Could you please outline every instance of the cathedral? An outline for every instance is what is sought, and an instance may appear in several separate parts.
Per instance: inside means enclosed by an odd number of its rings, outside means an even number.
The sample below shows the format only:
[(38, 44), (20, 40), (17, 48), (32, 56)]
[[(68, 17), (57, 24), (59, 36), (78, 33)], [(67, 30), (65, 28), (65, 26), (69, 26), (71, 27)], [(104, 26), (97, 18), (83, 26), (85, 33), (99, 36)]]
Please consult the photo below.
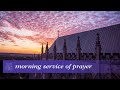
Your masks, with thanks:
[[(44, 49), (42, 44), (41, 53), (41, 55), (36, 59), (39, 60), (116, 60), (116, 61), (120, 59), (120, 46), (117, 46), (120, 45), (120, 40), (119, 42), (120, 36), (120, 24), (117, 25), (115, 25), (102, 28), (95, 30), (94, 30), (84, 33), (84, 35), (80, 34), (71, 35), (66, 37), (58, 37), (58, 38), (50, 48), (48, 48), (48, 43), (47, 41), (45, 53), (43, 53)], [(43, 73), (39, 74), (30, 74), (29, 77), (31, 79), (118, 79), (120, 78), (120, 74), (118, 73), (108, 73), (104, 74), (98, 73), (99, 74), (87, 73), (60, 73), (62, 74), (54, 73), (50, 73), (46, 74)], [(83, 41), (83, 45), (82, 43)], [(114, 45), (115, 43), (116, 45)], [(83, 37), (84, 36), (86, 37)], [(84, 40), (81, 40), (82, 39)], [(93, 45), (90, 45), (91, 44)]]

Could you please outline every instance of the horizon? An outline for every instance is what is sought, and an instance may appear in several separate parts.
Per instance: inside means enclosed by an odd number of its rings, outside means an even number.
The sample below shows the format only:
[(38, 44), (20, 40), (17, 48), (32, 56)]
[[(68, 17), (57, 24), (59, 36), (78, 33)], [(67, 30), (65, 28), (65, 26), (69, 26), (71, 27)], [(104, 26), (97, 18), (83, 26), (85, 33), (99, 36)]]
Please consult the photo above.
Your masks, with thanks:
[(58, 37), (58, 31), (60, 31), (59, 33), (60, 37), (73, 34), (79, 33), (83, 32), (88, 31), (99, 28), (120, 24), (120, 11), (59, 11), (61, 12), (55, 11), (0, 11), (0, 53), (11, 53), (30, 54), (40, 54), (41, 52), (41, 46), (43, 42), (44, 52), (45, 50), (46, 44), (48, 41), (49, 47), (50, 47)]

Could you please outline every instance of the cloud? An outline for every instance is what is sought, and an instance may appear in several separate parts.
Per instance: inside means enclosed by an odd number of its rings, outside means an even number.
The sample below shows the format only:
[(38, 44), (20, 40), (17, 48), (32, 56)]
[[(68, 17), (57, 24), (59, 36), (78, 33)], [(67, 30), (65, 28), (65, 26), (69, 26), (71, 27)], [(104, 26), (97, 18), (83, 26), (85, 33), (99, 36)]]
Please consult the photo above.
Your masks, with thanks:
[(45, 38), (45, 37), (38, 34), (31, 36), (22, 36), (21, 39), (27, 39), (32, 41), (36, 43), (43, 44), (41, 43), (46, 44), (46, 42), (49, 42), (49, 44), (52, 44), (55, 39), (56, 38)]
[(13, 37), (10, 37), (13, 35), (9, 32), (10, 33), (7, 33), (0, 31), (0, 37), (2, 40), (2, 42), (8, 40), (13, 43), (15, 43), (15, 39), (14, 41)]
[(36, 49), (43, 43), (45, 46), (47, 41), (48, 42), (50, 46), (55, 40), (58, 36), (58, 29), (60, 32), (60, 36), (70, 35), (71, 34), (78, 33), (91, 30), (93, 29), (107, 26), (120, 23), (120, 11), (79, 11), (60, 11), (62, 12), (54, 11), (48, 11), (50, 12), (44, 11), (4, 11), (0, 11), (0, 42), (8, 41), (5, 44), (9, 43), (10, 45), (17, 46), (20, 48), (28, 48), (31, 50)]
[(0, 36), (1, 38), (7, 40), (12, 38), (8, 37), (10, 36), (5, 33), (1, 31), (0, 32)]
[(0, 27), (6, 27), (5, 23), (1, 20), (0, 21)]
[(16, 44), (15, 44), (12, 46), (20, 46)]
[(1, 45), (4, 46), (6, 45), (2, 43)]
[[(80, 26), (84, 27), (83, 31), (86, 31), (87, 28), (92, 25), (93, 29), (96, 25), (100, 25), (100, 27), (104, 27), (104, 25), (114, 24), (110, 22), (115, 22), (120, 23), (118, 20), (120, 17), (120, 12), (118, 11), (60, 11), (62, 12), (54, 11), (48, 11), (50, 12), (44, 11), (6, 11), (5, 14), (2, 14), (2, 17), (10, 23), (13, 28), (17, 27), (18, 30), (24, 28), (25, 30), (21, 30), (21, 34), (24, 35), (23, 31), (28, 34), (32, 33), (33, 33), (32, 31), (37, 32), (47, 33), (43, 35), (46, 37), (48, 36), (52, 38), (56, 38), (56, 34), (58, 30), (62, 30), (64, 33), (65, 31), (67, 32), (63, 34), (65, 35), (70, 28), (73, 28), (73, 33), (77, 33), (74, 30), (77, 26), (82, 27)], [(27, 32), (26, 29), (31, 31)], [(19, 33), (19, 31), (16, 31), (16, 33)], [(48, 32), (52, 32), (53, 33), (48, 33)], [(54, 34), (55, 34), (55, 36), (51, 35)], [(82, 30), (79, 31), (82, 32)], [(3, 13), (2, 11), (1, 13)]]

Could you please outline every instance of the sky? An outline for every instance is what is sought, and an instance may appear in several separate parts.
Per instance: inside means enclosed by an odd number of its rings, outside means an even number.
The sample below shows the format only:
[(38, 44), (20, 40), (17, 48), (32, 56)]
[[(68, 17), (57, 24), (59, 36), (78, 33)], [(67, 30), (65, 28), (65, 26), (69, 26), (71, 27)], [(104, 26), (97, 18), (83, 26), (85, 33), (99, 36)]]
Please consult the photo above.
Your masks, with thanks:
[(37, 54), (41, 53), (41, 46), (43, 42), (44, 50), (45, 50), (46, 43), (48, 42), (49, 46), (49, 48), (58, 37), (58, 30), (59, 32), (59, 36), (61, 37), (67, 35), (88, 31), (98, 28), (104, 27), (117, 24), (120, 24), (120, 11), (0, 11), (0, 52), (13, 53), (20, 53)]

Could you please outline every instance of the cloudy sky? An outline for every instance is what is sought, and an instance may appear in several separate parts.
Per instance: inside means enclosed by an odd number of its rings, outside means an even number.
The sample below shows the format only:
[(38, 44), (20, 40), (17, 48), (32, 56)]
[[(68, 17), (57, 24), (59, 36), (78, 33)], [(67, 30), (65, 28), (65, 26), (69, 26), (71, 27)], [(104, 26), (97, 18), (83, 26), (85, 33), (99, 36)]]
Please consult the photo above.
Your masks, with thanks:
[(68, 35), (81, 32), (88, 31), (94, 29), (112, 25), (120, 23), (120, 11), (0, 11), (0, 52), (4, 52), (21, 53), (40, 53), (42, 42), (45, 48), (46, 43), (48, 42), (50, 47), (58, 36), (58, 32), (59, 30), (59, 35), (62, 36)]

